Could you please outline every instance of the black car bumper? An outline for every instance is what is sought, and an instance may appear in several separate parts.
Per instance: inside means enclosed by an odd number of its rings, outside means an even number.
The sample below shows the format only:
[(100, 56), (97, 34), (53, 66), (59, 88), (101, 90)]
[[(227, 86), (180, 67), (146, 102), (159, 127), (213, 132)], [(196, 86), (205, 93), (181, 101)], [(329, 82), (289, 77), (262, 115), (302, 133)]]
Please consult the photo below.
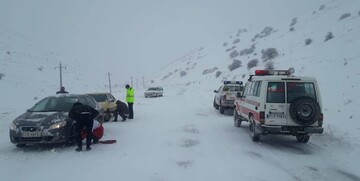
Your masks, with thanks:
[(10, 130), (9, 134), (10, 136), (10, 141), (15, 144), (44, 144), (59, 143), (63, 143), (68, 141), (68, 137), (69, 133), (66, 129), (62, 128), (58, 129), (50, 130), (46, 130), (42, 131), (41, 136), (33, 137), (24, 137), (22, 133), (18, 131)]
[(285, 126), (276, 126), (260, 125), (259, 127), (263, 134), (278, 134), (291, 135), (306, 134), (310, 134), (314, 133), (319, 134), (323, 133), (324, 128), (320, 127), (311, 127)]

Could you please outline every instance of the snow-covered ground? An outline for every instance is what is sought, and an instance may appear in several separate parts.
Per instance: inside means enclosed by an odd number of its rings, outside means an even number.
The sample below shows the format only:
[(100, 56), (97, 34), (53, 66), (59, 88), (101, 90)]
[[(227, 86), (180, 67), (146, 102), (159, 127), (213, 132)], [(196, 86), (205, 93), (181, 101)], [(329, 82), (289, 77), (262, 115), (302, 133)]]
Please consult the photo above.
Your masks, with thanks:
[[(245, 122), (240, 129), (233, 126), (232, 115), (231, 111), (227, 111), (225, 115), (221, 115), (211, 105), (208, 98), (213, 96), (213, 92), (205, 92), (200, 89), (187, 89), (178, 86), (166, 87), (164, 97), (156, 98), (144, 98), (141, 91), (137, 92), (137, 100), (135, 106), (135, 119), (124, 122), (115, 122), (105, 123), (105, 134), (104, 139), (116, 139), (118, 143), (93, 145), (92, 151), (74, 152), (75, 147), (66, 147), (58, 146), (17, 148), (9, 142), (7, 129), (11, 121), (26, 108), (7, 113), (0, 116), (0, 170), (2, 179), (9, 181), (28, 180), (150, 180), (272, 180), (360, 180), (359, 172), (359, 141), (335, 137), (330, 134), (314, 135), (307, 144), (299, 144), (293, 136), (263, 136), (261, 142), (257, 143), (252, 142), (248, 133), (248, 126)], [(125, 96), (117, 94), (119, 98)]]

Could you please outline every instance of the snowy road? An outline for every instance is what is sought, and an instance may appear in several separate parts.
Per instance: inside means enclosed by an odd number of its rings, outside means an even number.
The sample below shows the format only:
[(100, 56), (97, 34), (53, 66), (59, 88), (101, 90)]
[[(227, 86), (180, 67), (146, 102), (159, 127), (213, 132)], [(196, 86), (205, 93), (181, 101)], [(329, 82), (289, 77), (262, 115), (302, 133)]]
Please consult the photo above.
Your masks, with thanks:
[[(359, 171), (359, 142), (333, 136), (328, 130), (324, 135), (313, 136), (307, 144), (299, 144), (294, 137), (282, 136), (267, 136), (257, 143), (252, 142), (248, 133), (248, 124), (244, 123), (241, 128), (234, 128), (230, 111), (225, 115), (221, 115), (212, 106), (213, 93), (201, 90), (195, 91), (177, 87), (172, 87), (165, 90), (165, 97), (144, 99), (139, 91), (135, 107), (135, 119), (125, 122), (105, 123), (106, 134), (103, 139), (117, 139), (118, 143), (110, 145), (98, 144), (89, 152), (75, 152), (73, 147), (52, 146), (44, 148), (35, 147), (17, 148), (9, 142), (8, 133), (8, 125), (21, 111), (20, 109), (9, 114), (1, 112), (0, 121), (0, 174), (3, 180), (9, 181), (28, 180), (118, 180), (147, 180), (154, 181), (177, 180), (181, 181), (188, 180), (222, 180), (226, 181), (237, 180), (360, 180)], [(114, 94), (120, 98), (124, 96)]]

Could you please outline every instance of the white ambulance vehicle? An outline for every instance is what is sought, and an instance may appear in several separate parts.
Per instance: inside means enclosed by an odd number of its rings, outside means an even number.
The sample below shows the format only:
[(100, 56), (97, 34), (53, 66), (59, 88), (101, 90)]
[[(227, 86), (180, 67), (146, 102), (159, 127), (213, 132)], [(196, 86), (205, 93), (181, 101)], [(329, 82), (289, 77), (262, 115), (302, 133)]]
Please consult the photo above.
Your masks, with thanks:
[(293, 76), (294, 68), (287, 70), (256, 70), (254, 75), (250, 75), (248, 81), (245, 85), (245, 90), (243, 94), (238, 94), (234, 102), (235, 106), (234, 113), (234, 127), (240, 127), (243, 120), (249, 122), (249, 129), (250, 135), (253, 141), (260, 141), (261, 135), (272, 134), (291, 135), (296, 136), (297, 141), (301, 143), (305, 143), (309, 141), (310, 135), (316, 133), (320, 134), (323, 133), (323, 117), (321, 99), (318, 83), (315, 78), (309, 77)]

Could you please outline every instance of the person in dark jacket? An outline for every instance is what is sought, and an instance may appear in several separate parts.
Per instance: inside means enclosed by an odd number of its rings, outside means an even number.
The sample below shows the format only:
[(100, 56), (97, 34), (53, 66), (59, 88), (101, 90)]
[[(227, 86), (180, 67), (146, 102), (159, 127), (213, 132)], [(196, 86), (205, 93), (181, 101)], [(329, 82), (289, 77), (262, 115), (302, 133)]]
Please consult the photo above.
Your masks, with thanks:
[(93, 136), (92, 133), (93, 124), (93, 120), (99, 113), (98, 111), (90, 106), (81, 104), (82, 103), (77, 102), (73, 104), (73, 106), (69, 112), (69, 117), (74, 120), (76, 121), (76, 139), (78, 148), (76, 148), (76, 151), (82, 151), (82, 139), (81, 132), (83, 128), (86, 128), (87, 135), (86, 140), (86, 150), (91, 150), (91, 140)]
[(117, 122), (118, 115), (120, 115), (122, 117), (122, 121), (125, 121), (126, 120), (126, 116), (125, 116), (121, 106), (122, 102), (119, 100), (117, 100), (116, 103), (117, 104), (116, 109), (114, 113), (115, 118), (114, 121), (115, 122)]

